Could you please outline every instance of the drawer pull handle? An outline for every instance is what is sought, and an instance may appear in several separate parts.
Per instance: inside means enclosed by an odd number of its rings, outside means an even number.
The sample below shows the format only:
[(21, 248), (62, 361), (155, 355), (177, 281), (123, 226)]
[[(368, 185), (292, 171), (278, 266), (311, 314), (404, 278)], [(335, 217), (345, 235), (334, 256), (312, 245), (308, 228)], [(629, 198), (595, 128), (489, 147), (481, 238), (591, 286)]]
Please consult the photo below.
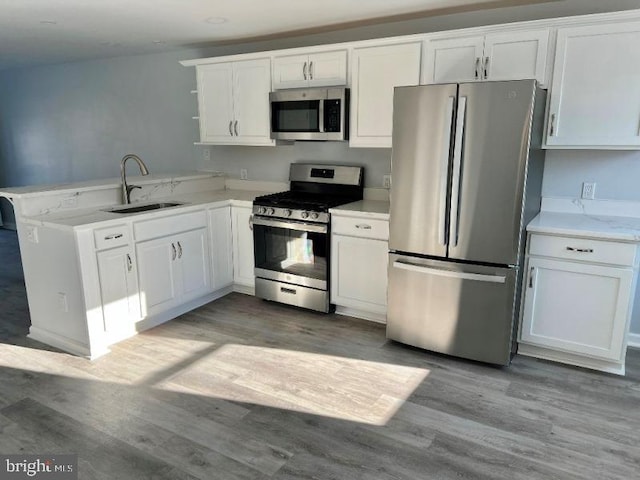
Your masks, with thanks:
[(370, 230), (372, 228), (371, 225), (365, 224), (358, 224), (357, 223), (356, 228), (366, 230)]
[(529, 280), (529, 288), (533, 288), (534, 278), (535, 267), (531, 267), (530, 269)]
[(118, 234), (113, 234), (105, 236), (104, 239), (105, 240), (109, 240), (118, 239), (123, 237), (123, 234), (121, 233), (116, 233)]
[(281, 292), (289, 294), (294, 294), (294, 295), (298, 292), (294, 289), (289, 288), (281, 287), (280, 290)]
[(595, 251), (591, 248), (579, 248), (567, 246), (566, 249), (567, 250), (572, 252), (583, 253), (592, 253)]
[(179, 254), (178, 252), (178, 258), (181, 258), (183, 253), (183, 250), (180, 242), (179, 241), (177, 242)]
[(128, 254), (126, 255), (127, 265), (127, 271), (130, 272), (131, 272), (133, 267), (132, 260), (130, 254)]
[(172, 250), (172, 261), (175, 261), (177, 256), (177, 253), (175, 245), (173, 243), (171, 244)]

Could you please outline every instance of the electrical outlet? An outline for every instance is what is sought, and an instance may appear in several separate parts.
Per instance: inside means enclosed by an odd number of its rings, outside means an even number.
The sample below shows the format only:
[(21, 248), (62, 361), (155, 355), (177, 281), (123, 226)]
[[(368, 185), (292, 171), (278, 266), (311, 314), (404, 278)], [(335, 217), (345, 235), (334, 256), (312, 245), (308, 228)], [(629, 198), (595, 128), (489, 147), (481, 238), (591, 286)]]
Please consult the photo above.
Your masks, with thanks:
[(596, 183), (587, 182), (583, 182), (582, 187), (582, 193), (581, 198), (584, 199), (589, 199), (593, 200), (595, 197), (595, 193)]
[(240, 179), (243, 180), (247, 180), (248, 178), (248, 170), (246, 169), (240, 169)]
[(58, 292), (57, 297), (58, 295), (58, 301), (59, 307), (62, 312), (67, 312), (69, 311), (68, 307), (67, 296), (66, 294), (62, 292)]
[(209, 148), (207, 147), (206, 146), (203, 150), (203, 159), (207, 161), (211, 160), (211, 152)]
[(77, 207), (78, 201), (77, 196), (69, 196), (71, 197), (67, 197), (62, 200), (62, 207), (65, 208), (73, 208)]
[(33, 226), (27, 226), (26, 229), (27, 240), (32, 243), (38, 244), (37, 243), (39, 242), (38, 235), (38, 231), (37, 227)]
[(384, 175), (383, 178), (383, 188), (391, 189), (391, 175)]

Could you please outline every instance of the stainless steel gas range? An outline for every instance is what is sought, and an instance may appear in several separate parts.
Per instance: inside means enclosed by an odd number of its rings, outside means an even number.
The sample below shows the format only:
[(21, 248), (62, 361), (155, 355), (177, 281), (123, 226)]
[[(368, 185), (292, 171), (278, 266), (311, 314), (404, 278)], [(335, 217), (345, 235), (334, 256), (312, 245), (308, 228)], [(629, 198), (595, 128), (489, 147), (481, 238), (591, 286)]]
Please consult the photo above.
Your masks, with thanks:
[(324, 312), (332, 311), (329, 298), (330, 240), (330, 208), (363, 199), (363, 167), (352, 166), (297, 163), (290, 166), (290, 191), (262, 196), (255, 199), (253, 205), (253, 228), (255, 257), (256, 297)]

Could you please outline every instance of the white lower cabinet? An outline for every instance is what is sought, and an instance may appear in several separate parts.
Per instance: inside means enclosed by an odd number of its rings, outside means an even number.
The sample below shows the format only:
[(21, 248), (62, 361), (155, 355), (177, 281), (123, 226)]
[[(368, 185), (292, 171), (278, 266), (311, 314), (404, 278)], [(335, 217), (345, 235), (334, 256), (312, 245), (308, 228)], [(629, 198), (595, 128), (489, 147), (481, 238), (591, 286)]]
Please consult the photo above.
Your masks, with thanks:
[(98, 272), (104, 322), (104, 330), (107, 336), (107, 341), (111, 343), (121, 340), (135, 333), (134, 324), (141, 318), (140, 301), (137, 276), (137, 269), (133, 249), (128, 245), (119, 248), (98, 252), (97, 256)]
[(138, 243), (136, 247), (140, 277), (140, 293), (143, 312), (143, 316), (150, 316), (167, 310), (179, 304), (207, 294), (211, 291), (210, 267), (208, 238), (206, 228), (172, 235)]
[[(531, 235), (524, 279), (522, 322), (519, 337), (519, 353), (605, 371), (623, 374), (626, 351), (626, 341), (635, 288), (635, 245), (588, 239), (539, 235)], [(629, 265), (621, 265), (626, 255)]]
[(234, 283), (239, 286), (245, 288), (241, 290), (247, 293), (252, 293), (255, 286), (254, 263), (253, 228), (251, 223), (252, 219), (252, 207), (235, 206), (231, 207), (232, 219), (233, 245), (233, 267)]
[(335, 304), (337, 312), (380, 322), (386, 322), (387, 300), (388, 233), (388, 221), (358, 217), (346, 217), (338, 216), (334, 213), (332, 217), (331, 252), (331, 303)]
[(233, 256), (231, 253), (233, 250), (233, 244), (231, 218), (231, 207), (225, 206), (209, 210), (210, 245), (212, 272), (212, 289), (216, 291), (229, 286), (233, 284), (234, 278), (234, 273)]

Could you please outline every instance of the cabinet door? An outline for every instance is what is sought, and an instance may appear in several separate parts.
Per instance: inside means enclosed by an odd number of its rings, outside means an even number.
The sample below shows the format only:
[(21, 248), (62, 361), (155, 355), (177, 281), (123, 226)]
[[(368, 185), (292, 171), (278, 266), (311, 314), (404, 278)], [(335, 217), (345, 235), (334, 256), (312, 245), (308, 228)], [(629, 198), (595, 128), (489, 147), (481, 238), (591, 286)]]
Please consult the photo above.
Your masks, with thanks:
[(177, 247), (172, 238), (165, 237), (159, 239), (142, 242), (137, 244), (136, 249), (138, 264), (140, 293), (143, 317), (149, 316), (166, 310), (176, 305), (178, 301), (179, 292), (177, 287), (179, 283), (179, 268), (177, 264)]
[(233, 109), (233, 71), (231, 63), (210, 64), (196, 66), (199, 109), (200, 134), (201, 142), (214, 143), (229, 143), (233, 141), (232, 134), (232, 124), (234, 120)]
[(235, 143), (255, 145), (274, 145), (274, 141), (270, 139), (270, 118), (269, 93), (271, 89), (271, 66), (270, 59), (259, 59), (233, 63), (234, 79), (234, 86), (233, 101), (235, 118), (233, 126), (234, 138)]
[(553, 77), (548, 115), (546, 144), (550, 147), (579, 147), (640, 148), (640, 142), (640, 32), (640, 23), (628, 23), (559, 29), (558, 34)]
[(333, 234), (332, 238), (331, 267), (331, 302), (341, 306), (353, 308), (382, 315), (386, 314), (387, 294), (388, 241), (352, 237)]
[(520, 338), (522, 342), (582, 355), (620, 361), (624, 354), (623, 350), (629, 315), (630, 298), (633, 275), (632, 269), (619, 268), (540, 258), (530, 256), (525, 277), (524, 308)]
[(228, 286), (233, 283), (233, 255), (230, 254), (233, 250), (231, 218), (231, 207), (228, 206), (209, 210), (210, 228), (211, 259), (212, 271), (212, 287), (214, 291)]
[(316, 87), (323, 86), (346, 85), (347, 67), (347, 53), (345, 49), (340, 51), (326, 52), (309, 55), (308, 75), (310, 80), (309, 84)]
[(418, 85), (420, 76), (420, 59), (421, 43), (413, 43), (354, 49), (353, 57), (350, 147), (391, 147), (391, 140), (393, 116), (393, 93), (396, 86)]
[(443, 83), (454, 83), (481, 80), (484, 38), (483, 36), (447, 39), (438, 39), (427, 41), (424, 61), (422, 84)]
[(513, 32), (489, 35), (485, 37), (484, 50), (484, 58), (482, 62), (482, 77), (487, 80), (514, 80), (535, 78), (541, 84), (546, 84), (546, 67), (549, 30), (537, 30), (535, 31)]
[(273, 89), (299, 88), (308, 86), (308, 76), (309, 60), (308, 55), (294, 55), (288, 56), (275, 57), (273, 63)]
[(250, 222), (252, 218), (252, 209), (249, 207), (240, 207), (234, 206), (232, 209), (233, 251), (234, 278), (234, 282), (241, 285), (255, 288), (254, 265), (254, 255), (253, 232)]
[(127, 246), (97, 253), (97, 257), (104, 324), (104, 328), (110, 343), (114, 342), (127, 337), (135, 333), (134, 323), (141, 319), (140, 302), (136, 268), (131, 248)]
[(199, 297), (211, 292), (211, 275), (210, 266), (209, 243), (208, 237), (206, 229), (202, 228), (176, 236), (175, 240), (178, 251), (178, 260), (180, 267), (180, 285), (181, 301), (185, 302)]

